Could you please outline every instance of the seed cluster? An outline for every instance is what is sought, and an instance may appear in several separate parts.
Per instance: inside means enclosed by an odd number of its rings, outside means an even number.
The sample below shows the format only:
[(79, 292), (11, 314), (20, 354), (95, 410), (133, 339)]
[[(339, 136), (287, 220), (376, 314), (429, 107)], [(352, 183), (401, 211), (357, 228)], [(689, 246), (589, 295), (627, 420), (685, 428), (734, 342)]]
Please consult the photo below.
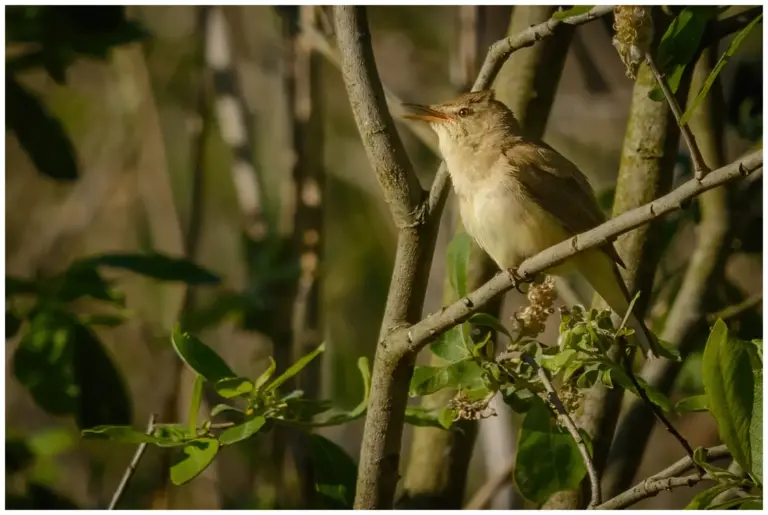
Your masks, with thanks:
[(542, 283), (532, 285), (527, 293), (527, 297), (529, 305), (518, 311), (515, 316), (521, 335), (534, 337), (544, 332), (546, 322), (548, 318), (554, 311), (553, 305), (557, 297), (554, 280), (551, 276), (547, 276)]
[[(498, 415), (493, 408), (488, 407), (488, 399), (472, 400), (463, 392), (459, 392), (449, 403), (449, 407), (456, 412), (455, 420), (478, 420)], [(485, 412), (487, 408), (489, 411)]]
[(651, 15), (651, 8), (647, 6), (617, 6), (614, 10), (614, 22), (613, 27), (615, 34), (612, 42), (625, 66), (627, 77), (635, 80), (638, 67), (650, 47), (653, 36), (653, 23)]

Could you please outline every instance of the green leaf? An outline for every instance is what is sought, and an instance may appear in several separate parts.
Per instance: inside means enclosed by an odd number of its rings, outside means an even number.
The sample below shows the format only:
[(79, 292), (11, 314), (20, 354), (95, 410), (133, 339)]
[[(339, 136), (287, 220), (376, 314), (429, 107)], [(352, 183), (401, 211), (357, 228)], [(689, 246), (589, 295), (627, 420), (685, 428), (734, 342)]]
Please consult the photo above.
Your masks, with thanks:
[(325, 343), (321, 343), (315, 350), (300, 358), (282, 374), (269, 385), (265, 390), (266, 392), (273, 391), (298, 373), (304, 368), (316, 357), (325, 351)]
[(77, 261), (70, 266), (61, 274), (55, 277), (53, 281), (56, 286), (50, 295), (61, 302), (70, 302), (85, 297), (101, 300), (123, 306), (125, 305), (125, 298), (123, 294), (113, 288), (110, 283), (101, 276), (95, 266), (87, 262)]
[(157, 253), (141, 254), (119, 253), (110, 254), (104, 254), (87, 259), (86, 263), (97, 266), (104, 266), (127, 270), (159, 280), (183, 282), (190, 285), (214, 285), (220, 283), (220, 277), (184, 258), (175, 258)]
[(713, 326), (705, 347), (702, 363), (702, 379), (707, 396), (709, 409), (717, 422), (719, 433), (722, 440), (727, 446), (735, 460), (749, 473), (752, 469), (750, 443), (750, 428), (754, 394), (754, 382), (747, 343), (730, 336), (727, 326), (722, 320), (718, 320)]
[(153, 434), (159, 440), (156, 444), (161, 447), (175, 447), (184, 445), (190, 441), (197, 439), (197, 428), (192, 432), (187, 424), (157, 424), (154, 429)]
[(458, 299), (467, 295), (467, 273), (472, 246), (472, 238), (465, 232), (455, 234), (448, 247), (447, 256), (447, 264), (449, 280), (452, 290)]
[(197, 338), (187, 333), (181, 332), (180, 328), (177, 324), (174, 328), (171, 339), (174, 349), (181, 359), (194, 371), (210, 382), (214, 384), (223, 379), (237, 377), (237, 376), (217, 353)]
[(309, 434), (310, 455), (313, 468), (313, 475), (315, 482), (315, 490), (320, 494), (321, 508), (351, 509), (353, 505), (356, 484), (357, 470), (357, 465), (342, 448), (331, 441), (317, 434)]
[(41, 431), (30, 436), (27, 440), (30, 449), (39, 457), (54, 457), (72, 449), (76, 445), (76, 441), (69, 429), (60, 427)]
[[(716, 14), (718, 8), (706, 6), (692, 6), (684, 8), (672, 22), (660, 41), (656, 56), (656, 62), (673, 95), (677, 91), (686, 66), (692, 61), (696, 54), (703, 34), (710, 18)], [(665, 101), (662, 90), (658, 85), (648, 94), (651, 99), (657, 101)]]
[(214, 387), (218, 394), (225, 398), (241, 397), (250, 394), (254, 389), (254, 383), (245, 378), (239, 377), (227, 378), (217, 382)]
[(415, 368), (410, 384), (409, 395), (414, 396), (421, 396), (428, 395), (449, 387), (459, 390), (468, 390), (483, 386), (485, 373), (482, 367), (472, 359), (466, 359), (444, 366), (424, 366)]
[(221, 445), (230, 445), (248, 438), (259, 431), (263, 427), (266, 422), (266, 418), (259, 416), (246, 421), (242, 424), (237, 425), (227, 429), (220, 434), (218, 438)]
[(276, 369), (276, 362), (270, 355), (269, 359), (270, 363), (267, 369), (259, 376), (254, 384), (254, 391), (259, 392), (270, 379), (274, 373)]
[[(672, 411), (673, 407), (669, 398), (663, 393), (648, 383), (640, 375), (635, 375), (635, 379), (641, 387), (643, 391), (650, 401), (666, 412)], [(640, 396), (633, 382), (624, 370), (618, 366), (614, 366), (611, 370), (611, 374), (614, 380), (626, 389), (632, 392), (636, 395)]]
[(751, 22), (734, 37), (725, 53), (721, 56), (704, 83), (701, 90), (681, 118), (680, 125), (683, 125), (689, 121), (694, 111), (706, 97), (716, 79), (731, 57), (733, 57), (738, 49), (749, 34), (753, 29), (762, 19), (763, 14), (762, 12), (757, 16)]
[(210, 413), (210, 417), (214, 417), (224, 412), (233, 411), (243, 415), (244, 412), (236, 407), (225, 404), (218, 404), (213, 407)]
[(577, 350), (568, 348), (561, 351), (554, 355), (543, 355), (541, 361), (541, 366), (555, 374), (568, 365), (577, 355)]
[(486, 313), (475, 313), (469, 320), (470, 323), (475, 325), (488, 327), (499, 333), (506, 335), (510, 340), (514, 340), (511, 334), (498, 318)]
[(467, 344), (468, 337), (464, 324), (460, 324), (441, 334), (430, 346), (431, 351), (436, 355), (449, 362), (456, 362), (471, 357), (472, 353)]
[(149, 435), (143, 432), (136, 430), (129, 426), (100, 425), (89, 429), (84, 429), (81, 433), (84, 438), (105, 439), (119, 443), (134, 444), (149, 443), (156, 444), (164, 440), (155, 436)]
[(16, 135), (20, 145), (28, 155), (39, 172), (51, 178), (61, 181), (72, 181), (78, 178), (78, 166), (75, 148), (59, 120), (51, 114), (38, 98), (19, 83), (12, 74), (7, 74), (5, 83), (6, 87), (6, 127)]
[(586, 473), (586, 468), (577, 446), (572, 437), (567, 432), (560, 429), (542, 400), (534, 402), (524, 419), (519, 437), (514, 479), (520, 493), (527, 499), (535, 503), (542, 503), (557, 491), (578, 489), (580, 483)]
[(189, 482), (205, 470), (215, 457), (219, 449), (219, 442), (211, 438), (202, 438), (188, 443), (183, 448), (183, 457), (171, 467), (170, 472), (171, 481), (177, 486)]
[(680, 400), (675, 406), (675, 410), (677, 413), (708, 411), (707, 402), (707, 396), (702, 394), (703, 395), (697, 395)]
[(454, 408), (446, 407), (439, 411), (438, 420), (439, 424), (446, 430), (450, 429), (456, 419), (457, 412)]
[[(762, 507), (762, 498), (755, 496), (751, 496), (749, 497), (742, 497), (731, 499), (715, 504), (710, 505), (708, 508), (710, 510), (727, 510), (735, 507), (739, 507), (739, 509), (745, 509), (741, 507), (748, 503), (759, 503)], [(747, 509), (762, 509), (760, 508), (748, 507)]]
[(763, 504), (762, 499), (745, 499), (744, 503), (740, 505), (739, 510), (758, 510), (763, 511)]
[(763, 425), (762, 421), (763, 409), (763, 372), (761, 368), (754, 370), (754, 389), (752, 409), (749, 432), (750, 436), (750, 446), (752, 465), (751, 474), (758, 484), (762, 485), (763, 474), (762, 470), (763, 448), (762, 444), (763, 432)]
[(716, 497), (720, 494), (733, 487), (733, 485), (727, 484), (716, 484), (708, 489), (698, 493), (689, 503), (685, 508), (685, 510), (699, 510), (708, 508), (714, 499)]
[(566, 10), (559, 10), (552, 14), (552, 19), (559, 20), (565, 19), (571, 17), (580, 15), (585, 14), (594, 8), (596, 6), (584, 5), (578, 5)]

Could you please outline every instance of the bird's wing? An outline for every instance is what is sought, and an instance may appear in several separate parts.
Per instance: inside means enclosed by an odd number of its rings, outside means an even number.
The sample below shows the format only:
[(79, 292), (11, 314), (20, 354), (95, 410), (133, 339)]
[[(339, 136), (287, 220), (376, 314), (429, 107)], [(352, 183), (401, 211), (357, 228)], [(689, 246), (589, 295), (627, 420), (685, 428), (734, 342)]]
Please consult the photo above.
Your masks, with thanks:
[[(510, 165), (510, 173), (514, 174), (526, 194), (552, 216), (570, 233), (575, 235), (589, 230), (604, 222), (605, 218), (598, 204), (589, 181), (574, 164), (544, 143), (535, 143), (526, 142), (514, 144), (505, 149), (505, 155)], [(626, 267), (610, 242), (601, 248), (620, 266)]]

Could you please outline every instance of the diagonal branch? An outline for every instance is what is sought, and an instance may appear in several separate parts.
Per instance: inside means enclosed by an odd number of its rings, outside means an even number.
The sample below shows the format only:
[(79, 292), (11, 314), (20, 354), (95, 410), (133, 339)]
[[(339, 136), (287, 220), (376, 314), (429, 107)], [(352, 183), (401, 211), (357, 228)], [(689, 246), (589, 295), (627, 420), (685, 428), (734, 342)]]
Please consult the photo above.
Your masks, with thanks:
[[(598, 226), (591, 230), (573, 237), (547, 249), (524, 261), (518, 269), (518, 275), (524, 279), (528, 278), (569, 258), (579, 252), (606, 244), (619, 235), (641, 226), (656, 218), (681, 208), (681, 204), (711, 189), (743, 176), (748, 176), (762, 166), (762, 150), (753, 153), (740, 160), (712, 172), (700, 181), (693, 179), (683, 184), (672, 192), (645, 205), (631, 210)], [(519, 281), (509, 273), (500, 273), (480, 288), (457, 302), (428, 317), (409, 329), (403, 329), (407, 334), (406, 344), (409, 352), (416, 353), (436, 336), (467, 319), (493, 298), (515, 287)]]
[(558, 396), (556, 391), (545, 370), (529, 355), (523, 354), (522, 359), (534, 369), (548, 394), (550, 403), (554, 406), (558, 414), (558, 418), (561, 424), (563, 424), (576, 443), (584, 461), (590, 481), (591, 489), (591, 496), (589, 508), (593, 508), (601, 503), (601, 494), (599, 477), (586, 445), (579, 431), (567, 410)]
[[(115, 492), (107, 509), (113, 511), (120, 500), (130, 480), (133, 476), (140, 461), (145, 451), (148, 444), (143, 441), (138, 447), (131, 461), (126, 469), (122, 478)], [(157, 416), (156, 414), (151, 414), (147, 425), (146, 434), (151, 435), (154, 429)]]
[[(698, 473), (682, 477), (676, 477), (697, 466), (689, 456), (685, 456), (665, 469), (596, 507), (596, 509), (610, 509), (615, 510), (629, 507), (644, 499), (655, 496), (662, 491), (683, 486), (692, 486), (703, 480), (708, 479), (708, 476)], [(725, 444), (714, 447), (705, 449), (706, 460), (709, 462), (731, 455)]]

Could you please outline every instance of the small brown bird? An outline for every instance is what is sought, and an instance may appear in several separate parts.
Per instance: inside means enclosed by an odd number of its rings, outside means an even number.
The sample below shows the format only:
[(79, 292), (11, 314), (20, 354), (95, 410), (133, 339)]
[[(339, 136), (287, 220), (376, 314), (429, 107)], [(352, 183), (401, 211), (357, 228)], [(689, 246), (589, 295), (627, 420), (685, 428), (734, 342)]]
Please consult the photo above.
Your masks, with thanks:
[[(463, 94), (452, 102), (429, 106), (405, 104), (415, 112), (405, 117), (428, 122), (439, 138), (439, 147), (447, 166), (459, 203), (462, 221), (466, 230), (502, 269), (515, 269), (526, 259), (574, 235), (589, 230), (605, 221), (588, 180), (574, 164), (543, 142), (526, 139), (518, 122), (508, 107), (495, 99), (492, 90)], [(630, 297), (616, 265), (625, 266), (611, 243), (602, 247), (582, 252), (546, 271), (554, 275), (564, 275), (575, 272), (581, 273), (618, 316), (624, 317), (629, 307)], [(658, 344), (640, 319), (631, 313), (627, 325), (634, 330), (638, 343), (648, 354), (658, 356)]]

